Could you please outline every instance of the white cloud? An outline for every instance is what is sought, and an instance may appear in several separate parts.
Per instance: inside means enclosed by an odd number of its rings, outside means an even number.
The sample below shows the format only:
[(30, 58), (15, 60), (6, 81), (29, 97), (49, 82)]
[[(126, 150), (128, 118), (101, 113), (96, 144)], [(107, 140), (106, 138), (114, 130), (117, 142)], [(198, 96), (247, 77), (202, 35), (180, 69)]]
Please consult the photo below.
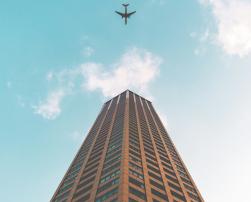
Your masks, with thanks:
[(82, 140), (83, 139), (83, 135), (82, 134), (80, 131), (75, 131), (71, 133), (70, 136), (72, 139), (72, 140), (77, 141)]
[(227, 54), (233, 55), (237, 55), (241, 57), (248, 56), (251, 52), (251, 1), (245, 0), (198, 0), (203, 4), (211, 7), (216, 22), (217, 28), (216, 40), (217, 42)]
[(89, 46), (87, 46), (83, 49), (82, 54), (86, 57), (91, 57), (94, 53), (95, 52), (93, 48)]
[(6, 84), (6, 85), (8, 89), (12, 88), (12, 82), (11, 81), (7, 81)]
[(18, 95), (16, 96), (18, 104), (18, 105), (22, 107), (23, 109), (26, 105), (26, 103), (24, 98), (23, 97), (23, 96)]
[(197, 37), (197, 33), (195, 32), (191, 32), (190, 35), (191, 38), (196, 38)]
[(52, 80), (54, 75), (52, 71), (51, 71), (47, 73), (46, 78), (48, 81)]
[(203, 51), (200, 47), (196, 47), (198, 48), (195, 48), (194, 53), (196, 55), (200, 55), (204, 52)]
[(204, 42), (208, 40), (210, 36), (210, 33), (208, 27), (204, 32), (204, 34), (203, 32), (199, 39), (200, 42)]
[(60, 107), (63, 97), (65, 96), (65, 92), (62, 90), (58, 90), (50, 93), (45, 101), (41, 101), (37, 106), (33, 106), (35, 114), (38, 114), (42, 116), (43, 118), (51, 120), (55, 119), (61, 112), (61, 107)]
[(149, 84), (157, 75), (159, 71), (159, 66), (161, 63), (161, 59), (148, 51), (134, 48), (124, 54), (118, 62), (114, 64), (112, 69), (108, 71), (104, 71), (103, 65), (95, 63), (87, 63), (81, 65), (83, 75), (86, 79), (84, 83), (85, 88), (90, 91), (97, 90), (101, 90), (102, 94), (106, 97), (114, 96), (127, 89), (137, 90), (141, 93), (147, 93)]
[(145, 50), (134, 48), (132, 48), (122, 55), (122, 56), (118, 61), (107, 66), (95, 62), (89, 63), (84, 63), (74, 68), (63, 69), (58, 72), (49, 72), (47, 75), (47, 80), (54, 79), (58, 85), (59, 90), (50, 92), (44, 101), (33, 107), (35, 113), (41, 115), (43, 118), (53, 120), (61, 113), (61, 103), (64, 97), (71, 95), (84, 89), (90, 91), (100, 90), (104, 97), (110, 97), (120, 93), (127, 89), (135, 90), (139, 93), (150, 96), (149, 95), (148, 91), (150, 82), (155, 79), (159, 72), (159, 67), (161, 63), (161, 59), (157, 56)]
[(194, 50), (194, 54), (198, 56), (200, 55), (204, 55), (206, 53), (207, 49), (207, 46), (206, 48), (205, 43), (210, 42), (212, 41), (211, 32), (210, 33), (209, 28), (208, 28), (203, 32), (202, 33), (192, 32), (190, 33), (190, 37), (196, 40), (197, 40), (198, 43)]
[(81, 38), (81, 43), (83, 43), (84, 41), (84, 43), (90, 39), (91, 38), (87, 35), (83, 35)]

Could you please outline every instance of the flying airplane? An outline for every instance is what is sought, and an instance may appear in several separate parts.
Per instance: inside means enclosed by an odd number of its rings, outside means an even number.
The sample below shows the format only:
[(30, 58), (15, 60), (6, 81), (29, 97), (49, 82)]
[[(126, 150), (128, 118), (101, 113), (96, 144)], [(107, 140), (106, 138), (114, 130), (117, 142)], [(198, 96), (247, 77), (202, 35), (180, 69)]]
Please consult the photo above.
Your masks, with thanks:
[(122, 4), (125, 8), (125, 13), (123, 13), (116, 11), (115, 12), (121, 16), (123, 18), (125, 18), (125, 26), (127, 23), (127, 18), (128, 18), (135, 13), (136, 13), (136, 11), (129, 13), (127, 13), (127, 7), (130, 5), (128, 4)]

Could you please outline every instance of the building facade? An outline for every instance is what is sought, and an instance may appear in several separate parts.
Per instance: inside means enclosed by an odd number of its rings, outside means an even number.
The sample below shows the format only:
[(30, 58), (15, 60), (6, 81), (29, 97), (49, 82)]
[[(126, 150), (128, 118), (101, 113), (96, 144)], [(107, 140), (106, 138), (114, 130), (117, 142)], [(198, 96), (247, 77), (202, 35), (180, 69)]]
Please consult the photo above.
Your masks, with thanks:
[(159, 118), (151, 102), (140, 96), (128, 90), (105, 103), (91, 129), (60, 184), (51, 200), (51, 202), (114, 202), (141, 202), (145, 201), (154, 202), (202, 202), (204, 201), (175, 147)]

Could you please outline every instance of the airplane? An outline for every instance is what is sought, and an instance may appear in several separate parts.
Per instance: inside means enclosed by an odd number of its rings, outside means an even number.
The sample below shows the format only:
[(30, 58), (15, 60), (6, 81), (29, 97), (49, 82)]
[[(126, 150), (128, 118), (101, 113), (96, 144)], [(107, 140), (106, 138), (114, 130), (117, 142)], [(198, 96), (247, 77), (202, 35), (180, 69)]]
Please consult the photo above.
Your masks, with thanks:
[(130, 5), (128, 4), (122, 4), (125, 8), (125, 13), (123, 13), (116, 11), (115, 12), (121, 16), (123, 18), (125, 18), (125, 26), (127, 23), (127, 18), (128, 18), (135, 13), (136, 13), (136, 11), (129, 13), (127, 13), (127, 7)]

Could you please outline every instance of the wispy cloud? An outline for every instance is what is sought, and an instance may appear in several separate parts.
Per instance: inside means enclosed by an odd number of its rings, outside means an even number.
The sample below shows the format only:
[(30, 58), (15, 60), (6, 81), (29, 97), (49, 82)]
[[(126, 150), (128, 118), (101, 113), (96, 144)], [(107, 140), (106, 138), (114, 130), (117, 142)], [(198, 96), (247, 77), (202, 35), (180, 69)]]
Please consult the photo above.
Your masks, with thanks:
[(51, 71), (47, 73), (46, 78), (48, 81), (52, 80), (54, 75), (52, 71)]
[(56, 90), (49, 92), (47, 98), (33, 107), (35, 114), (41, 115), (43, 118), (52, 120), (59, 116), (62, 110), (61, 105), (63, 98), (67, 96), (72, 95), (80, 90), (93, 91), (100, 91), (104, 97), (111, 97), (127, 89), (135, 90), (140, 93), (145, 95), (149, 95), (149, 84), (155, 79), (159, 72), (159, 67), (161, 63), (161, 58), (146, 50), (135, 48), (131, 48), (122, 55), (120, 59), (109, 65), (93, 62), (80, 64), (80, 65), (74, 68), (63, 69), (58, 72), (49, 72), (46, 77), (47, 80), (54, 80), (58, 85), (58, 90)]
[(74, 132), (70, 133), (70, 136), (72, 140), (77, 141), (82, 140), (83, 139), (83, 135), (82, 132), (78, 131), (72, 131)]
[(206, 53), (207, 49), (207, 46), (206, 48), (205, 43), (209, 43), (213, 42), (213, 38), (211, 33), (209, 29), (210, 28), (206, 28), (202, 33), (194, 32), (190, 33), (190, 37), (196, 39), (198, 43), (194, 50), (194, 54), (197, 55), (202, 55)]
[(95, 50), (90, 46), (86, 46), (86, 48), (85, 46), (82, 52), (82, 53), (84, 56), (85, 57), (90, 57), (94, 54)]
[(16, 97), (18, 105), (23, 108), (26, 106), (26, 102), (23, 96), (17, 95)]
[(7, 81), (6, 84), (6, 86), (8, 89), (12, 88), (12, 82), (11, 81)]
[(163, 5), (167, 3), (169, 1), (167, 0), (151, 0), (147, 1), (150, 2), (152, 4), (156, 4), (156, 3), (160, 5)]
[(83, 75), (85, 79), (84, 85), (86, 89), (92, 91), (97, 90), (101, 90), (102, 94), (106, 97), (110, 97), (115, 95), (126, 89), (133, 89), (138, 91), (142, 93), (147, 93), (149, 84), (153, 80), (154, 80), (159, 72), (159, 65), (162, 63), (160, 58), (145, 50), (141, 50), (136, 48), (133, 48), (124, 54), (118, 62), (112, 65), (114, 67), (109, 71), (105, 71), (103, 66), (99, 64), (93, 63), (89, 63), (81, 65)]
[(248, 56), (251, 52), (251, 1), (245, 0), (199, 0), (200, 3), (204, 5), (212, 8), (212, 12), (215, 19), (216, 24), (217, 28), (216, 39), (217, 44), (222, 47), (225, 52), (230, 55), (237, 55), (241, 57)]
[(61, 104), (62, 100), (66, 94), (65, 94), (64, 90), (58, 90), (56, 91), (50, 92), (50, 93), (47, 98), (43, 101), (39, 101), (41, 102), (37, 105), (33, 106), (34, 112), (34, 113), (42, 116), (43, 118), (51, 120), (55, 119), (61, 112)]

